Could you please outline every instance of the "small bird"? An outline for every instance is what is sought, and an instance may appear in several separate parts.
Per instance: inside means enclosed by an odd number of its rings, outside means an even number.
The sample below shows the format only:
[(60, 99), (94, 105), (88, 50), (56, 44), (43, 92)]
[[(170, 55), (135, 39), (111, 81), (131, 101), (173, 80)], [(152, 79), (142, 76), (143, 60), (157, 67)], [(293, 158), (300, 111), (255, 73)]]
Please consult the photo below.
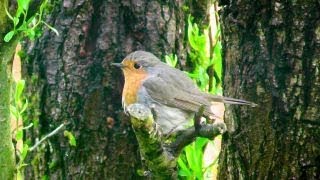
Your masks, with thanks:
[(129, 104), (139, 103), (153, 109), (155, 113), (155, 120), (160, 126), (163, 134), (170, 134), (185, 129), (190, 119), (191, 120), (202, 105), (204, 106), (204, 110), (203, 115), (207, 117), (215, 117), (211, 109), (212, 103), (217, 102), (232, 104), (256, 106), (256, 104), (248, 101), (209, 94), (199, 90), (195, 84), (185, 73), (166, 64), (160, 61), (156, 56), (151, 53), (143, 51), (135, 51), (126, 56), (121, 63), (113, 63), (111, 64), (122, 69), (124, 76), (125, 82), (122, 94), (122, 104), (125, 111)]

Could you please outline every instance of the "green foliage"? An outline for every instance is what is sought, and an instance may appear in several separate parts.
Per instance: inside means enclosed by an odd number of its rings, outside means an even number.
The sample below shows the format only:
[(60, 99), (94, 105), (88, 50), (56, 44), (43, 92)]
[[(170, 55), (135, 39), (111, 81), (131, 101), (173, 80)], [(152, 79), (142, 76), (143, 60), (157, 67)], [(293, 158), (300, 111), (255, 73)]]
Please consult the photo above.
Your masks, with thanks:
[(68, 138), (69, 139), (69, 143), (70, 145), (75, 147), (76, 145), (76, 140), (73, 134), (72, 133), (72, 132), (65, 130), (64, 132), (64, 136)]
[(203, 177), (204, 172), (203, 161), (203, 150), (209, 140), (205, 138), (197, 138), (197, 140), (184, 148), (183, 152), (180, 156), (178, 160), (179, 172), (178, 171), (179, 176), (185, 177), (188, 179), (202, 179)]
[[(208, 28), (204, 29), (204, 32), (200, 32), (198, 25), (192, 22), (193, 18), (189, 15), (188, 22), (188, 41), (191, 48), (189, 56), (193, 69), (188, 75), (196, 82), (200, 89), (204, 91), (209, 91), (208, 87), (211, 86), (210, 93), (217, 94), (222, 94), (221, 82), (222, 72), (221, 44), (221, 42), (217, 40), (212, 52), (210, 52), (210, 37), (210, 33), (208, 33)], [(207, 167), (203, 167), (203, 151), (209, 140), (204, 138), (197, 138), (196, 141), (184, 148), (178, 160), (179, 171), (178, 173), (180, 178), (187, 179), (203, 179), (206, 171), (211, 167), (217, 163), (217, 158), (212, 164)], [(215, 75), (211, 83), (208, 77), (213, 74), (208, 74), (210, 68), (215, 71), (216, 77)], [(166, 61), (169, 65), (171, 61), (166, 58)], [(219, 33), (215, 36), (218, 40)]]
[[(25, 88), (25, 82), (24, 80), (20, 80), (15, 83), (14, 91), (11, 97), (12, 102), (10, 106), (10, 113), (17, 123), (16, 128), (16, 141), (19, 141), (24, 140), (24, 136), (24, 131), (33, 126), (33, 123), (28, 124), (28, 123), (28, 121), (24, 118), (24, 114), (26, 110), (29, 106), (29, 104), (23, 92)], [(18, 180), (23, 179), (23, 173), (24, 167), (28, 165), (25, 163), (26, 157), (33, 147), (29, 147), (30, 142), (26, 141), (24, 141), (23, 146), (21, 152), (17, 151), (17, 155), (19, 160), (16, 166), (17, 174), (17, 178)], [(76, 145), (76, 140), (73, 134), (65, 129), (64, 134), (64, 136), (68, 138), (69, 142), (70, 145), (75, 147)], [(18, 123), (19, 120), (23, 122), (23, 125), (27, 124), (29, 125), (25, 126), (19, 126)], [(41, 142), (45, 139), (51, 136), (48, 135), (44, 137), (46, 138), (40, 139)], [(58, 130), (55, 130), (56, 132), (52, 134), (54, 134), (58, 132)]]
[(48, 6), (48, 0), (44, 0), (41, 4), (38, 12), (34, 15), (27, 19), (29, 7), (31, 0), (17, 0), (17, 3), (18, 7), (14, 16), (13, 16), (9, 13), (7, 9), (5, 9), (5, 11), (7, 15), (11, 20), (13, 25), (13, 29), (6, 34), (4, 38), (4, 42), (9, 42), (14, 36), (15, 35), (19, 33), (22, 33), (28, 37), (32, 40), (39, 37), (41, 35), (41, 31), (39, 27), (40, 24), (43, 24), (53, 31), (58, 35), (59, 35), (58, 31), (54, 28), (43, 21), (42, 19), (45, 11)]
[[(23, 92), (25, 88), (25, 82), (24, 80), (20, 80), (15, 83), (15, 85), (12, 97), (13, 102), (11, 103), (10, 108), (10, 112), (17, 124), (16, 125), (16, 130), (15, 128), (16, 134), (16, 141), (20, 141), (23, 140), (23, 132), (24, 128), (23, 127), (19, 127), (18, 122), (20, 120), (25, 123), (25, 121), (23, 118), (23, 114), (26, 110), (28, 106), (28, 102), (26, 98), (24, 97)], [(17, 172), (17, 179), (23, 179), (23, 175), (22, 172), (23, 169), (27, 164), (24, 163), (26, 157), (28, 153), (29, 147), (26, 143), (24, 143), (21, 152), (17, 152), (17, 156), (19, 157), (19, 161), (16, 166)], [(29, 127), (33, 126), (31, 124)]]
[[(192, 22), (193, 20), (192, 16), (189, 16), (188, 21), (188, 41), (191, 48), (189, 54), (190, 60), (193, 66), (193, 71), (187, 74), (194, 80), (195, 80), (200, 89), (204, 91), (208, 90), (209, 83), (211, 84), (212, 89), (210, 89), (210, 92), (215, 94), (217, 93), (221, 93), (221, 84), (216, 82), (221, 82), (222, 69), (221, 54), (221, 44), (219, 40), (214, 46), (214, 50), (212, 54), (210, 48), (206, 48), (210, 45), (210, 33), (208, 32), (208, 28), (205, 28), (203, 34), (199, 29), (198, 25)], [(207, 72), (210, 68), (215, 71), (217, 75), (213, 82), (209, 82), (209, 75)], [(219, 33), (215, 36), (218, 37)]]
[(171, 55), (166, 55), (165, 58), (166, 63), (170, 66), (173, 67), (175, 67), (178, 61), (177, 55), (173, 54), (169, 54)]

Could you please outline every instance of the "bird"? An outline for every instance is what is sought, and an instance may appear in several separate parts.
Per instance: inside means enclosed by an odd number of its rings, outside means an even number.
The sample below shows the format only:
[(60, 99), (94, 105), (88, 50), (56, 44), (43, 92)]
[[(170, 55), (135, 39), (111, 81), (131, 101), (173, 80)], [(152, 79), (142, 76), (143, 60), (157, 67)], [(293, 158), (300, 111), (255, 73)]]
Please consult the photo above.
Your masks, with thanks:
[(164, 63), (152, 53), (139, 50), (141, 51), (134, 51), (126, 56), (121, 63), (112, 63), (111, 65), (121, 68), (124, 76), (124, 85), (122, 93), (122, 105), (125, 112), (127, 112), (127, 107), (132, 104), (136, 103), (140, 103), (153, 110), (156, 122), (160, 127), (163, 134), (171, 134), (186, 129), (190, 121), (202, 105), (204, 108), (203, 116), (208, 117), (215, 117), (215, 114), (211, 110), (213, 102), (218, 102), (232, 104), (255, 106), (257, 105), (255, 103), (244, 100), (214, 95), (199, 90), (193, 80), (187, 76), (187, 74), (180, 70), (172, 67)]

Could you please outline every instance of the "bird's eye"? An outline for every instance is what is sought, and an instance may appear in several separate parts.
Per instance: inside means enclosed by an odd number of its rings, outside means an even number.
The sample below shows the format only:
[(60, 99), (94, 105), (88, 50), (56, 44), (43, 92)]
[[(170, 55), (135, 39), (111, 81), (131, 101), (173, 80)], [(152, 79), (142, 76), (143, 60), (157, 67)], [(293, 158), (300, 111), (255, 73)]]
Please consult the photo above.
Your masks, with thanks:
[(141, 67), (141, 65), (137, 63), (134, 63), (134, 68), (136, 69), (140, 69)]

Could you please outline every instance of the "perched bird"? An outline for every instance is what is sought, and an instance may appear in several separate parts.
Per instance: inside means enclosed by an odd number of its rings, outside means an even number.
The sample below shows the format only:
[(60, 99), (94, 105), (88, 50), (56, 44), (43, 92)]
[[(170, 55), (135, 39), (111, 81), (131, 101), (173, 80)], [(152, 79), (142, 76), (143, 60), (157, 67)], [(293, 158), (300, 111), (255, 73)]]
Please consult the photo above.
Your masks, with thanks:
[(216, 117), (211, 110), (212, 102), (219, 102), (231, 104), (235, 104), (255, 106), (254, 103), (243, 100), (213, 95), (200, 91), (192, 80), (183, 72), (177, 69), (173, 68), (162, 62), (154, 55), (151, 53), (143, 51), (135, 51), (127, 56), (121, 63), (112, 63), (112, 65), (119, 67), (122, 69), (124, 76), (125, 82), (122, 95), (122, 102), (124, 110), (131, 104), (136, 103), (144, 104), (146, 106), (153, 109), (155, 113), (155, 120), (160, 126), (164, 134), (172, 133), (184, 129), (188, 123), (199, 109), (201, 105), (204, 105), (204, 111), (203, 115), (207, 117)]

